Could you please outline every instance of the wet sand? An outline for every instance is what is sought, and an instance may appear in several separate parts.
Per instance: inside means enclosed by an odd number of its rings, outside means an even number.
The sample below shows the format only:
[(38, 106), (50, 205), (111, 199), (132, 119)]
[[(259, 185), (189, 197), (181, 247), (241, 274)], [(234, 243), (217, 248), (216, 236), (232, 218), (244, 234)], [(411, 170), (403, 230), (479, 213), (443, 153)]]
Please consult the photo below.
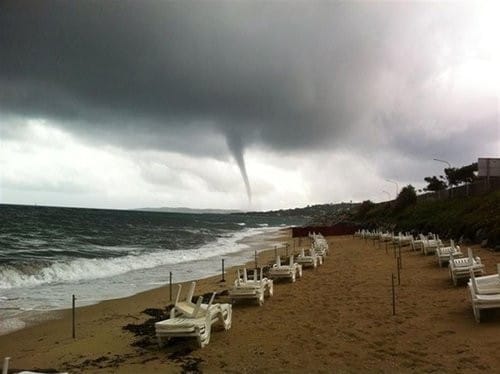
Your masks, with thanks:
[[(465, 283), (455, 288), (449, 278), (447, 268), (439, 268), (435, 257), (412, 252), (406, 247), (402, 253), (401, 285), (396, 287), (396, 315), (392, 316), (391, 273), (396, 274), (396, 262), (390, 250), (386, 254), (385, 247), (379, 248), (370, 241), (345, 236), (327, 238), (330, 244), (330, 254), (323, 265), (315, 270), (305, 269), (303, 278), (294, 283), (280, 282), (275, 285), (275, 294), (260, 307), (252, 303), (234, 304), (232, 328), (228, 331), (214, 330), (208, 347), (198, 349), (194, 340), (176, 339), (160, 350), (148, 335), (136, 335), (122, 328), (128, 324), (143, 325), (151, 316), (141, 312), (149, 308), (150, 315), (169, 304), (169, 289), (165, 287), (142, 293), (128, 298), (107, 301), (77, 310), (77, 339), (71, 339), (71, 311), (62, 311), (62, 319), (51, 321), (0, 337), (0, 356), (11, 356), (11, 367), (66, 370), (70, 372), (134, 373), (181, 372), (231, 373), (306, 372), (467, 372), (494, 371), (499, 367), (498, 338), (500, 331), (500, 311), (487, 311), (481, 325), (475, 322), (467, 295)], [(234, 269), (228, 269), (225, 283), (217, 276), (197, 282), (196, 294), (226, 290), (234, 278)], [(486, 266), (486, 275), (495, 273), (500, 254), (473, 245), (475, 252)], [(274, 249), (260, 254), (260, 266), (274, 257)], [(275, 239), (280, 243), (288, 239), (290, 250), (299, 248), (298, 240), (293, 241), (289, 236)]]

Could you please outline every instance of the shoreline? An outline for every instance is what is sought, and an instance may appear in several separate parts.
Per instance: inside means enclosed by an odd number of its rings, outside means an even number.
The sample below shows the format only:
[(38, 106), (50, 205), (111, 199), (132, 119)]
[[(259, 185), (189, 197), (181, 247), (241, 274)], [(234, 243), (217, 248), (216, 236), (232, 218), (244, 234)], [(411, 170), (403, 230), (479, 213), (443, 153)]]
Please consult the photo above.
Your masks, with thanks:
[[(149, 308), (163, 308), (169, 304), (168, 286), (149, 291), (124, 299), (109, 300), (95, 305), (78, 309), (76, 339), (71, 338), (70, 316), (0, 337), (0, 355), (11, 356), (11, 367), (33, 369), (56, 368), (60, 371), (106, 373), (202, 372), (206, 373), (265, 372), (425, 372), (490, 371), (500, 366), (500, 358), (496, 353), (500, 311), (488, 311), (483, 322), (478, 325), (474, 320), (465, 285), (453, 286), (446, 268), (439, 268), (435, 256), (426, 256), (404, 249), (402, 279), (396, 295), (396, 315), (391, 314), (390, 274), (396, 269), (393, 255), (367, 241), (349, 236), (327, 237), (330, 247), (330, 253), (321, 267), (304, 270), (304, 276), (295, 283), (276, 282), (274, 296), (267, 299), (262, 307), (248, 303), (234, 303), (232, 328), (228, 331), (213, 330), (211, 343), (199, 350), (191, 339), (176, 340), (160, 350), (157, 345), (140, 346), (140, 338), (122, 328), (128, 324), (142, 324), (151, 317), (143, 311)], [(196, 295), (227, 289), (234, 278), (234, 268), (227, 268), (225, 284), (217, 276), (197, 281)], [(495, 274), (500, 255), (475, 245), (471, 247), (485, 265), (485, 274)], [(259, 264), (263, 265), (274, 256), (273, 248), (259, 254)], [(291, 246), (296, 241), (289, 236), (284, 238)]]
[[(244, 257), (253, 257), (254, 249), (258, 252), (264, 251), (263, 247), (268, 246), (278, 240), (288, 228), (275, 227), (271, 230), (258, 233), (252, 233), (237, 240), (235, 243), (239, 245), (244, 245), (248, 247), (236, 252), (231, 252), (219, 257), (226, 259), (227, 269), (232, 267), (241, 265)], [(25, 310), (7, 317), (4, 321), (0, 321), (0, 337), (47, 321), (61, 318), (62, 313), (66, 312), (71, 310), (71, 306), (62, 306), (58, 308), (45, 310), (41, 309)], [(139, 294), (153, 290), (158, 288), (169, 287), (168, 278), (168, 272), (166, 276), (167, 281), (139, 291), (126, 295), (109, 298), (100, 299), (100, 300), (87, 298), (83, 300), (76, 294), (77, 309), (98, 304), (106, 301), (132, 297)], [(174, 271), (174, 285), (217, 276), (216, 271), (211, 271), (212, 274), (205, 276), (193, 274), (189, 276), (190, 271), (184, 271), (180, 277), (180, 280), (175, 280), (176, 275)], [(190, 262), (191, 266), (196, 266), (196, 262)], [(210, 258), (204, 261), (214, 261)], [(189, 265), (185, 262), (184, 267)], [(15, 310), (20, 308), (11, 308)], [(148, 269), (143, 270), (148, 272)]]

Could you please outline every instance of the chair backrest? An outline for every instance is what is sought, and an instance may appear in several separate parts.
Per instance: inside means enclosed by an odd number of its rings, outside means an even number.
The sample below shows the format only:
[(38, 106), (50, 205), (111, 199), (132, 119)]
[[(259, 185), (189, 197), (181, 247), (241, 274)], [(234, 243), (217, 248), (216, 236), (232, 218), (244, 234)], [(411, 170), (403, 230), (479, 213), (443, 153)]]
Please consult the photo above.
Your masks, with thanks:
[(236, 285), (240, 285), (241, 281), (242, 281), (240, 271), (239, 267), (237, 270), (236, 283), (235, 281)]
[(479, 293), (478, 291), (476, 278), (473, 269), (470, 269), (470, 279), (471, 285), (473, 289), (474, 294), (478, 294)]
[(193, 294), (194, 296), (194, 291), (196, 286), (196, 282), (192, 281), (194, 282), (191, 282), (190, 287), (188, 291), (188, 293), (186, 297), (186, 301), (188, 302), (192, 302)]
[(455, 267), (455, 263), (453, 255), (450, 252), (449, 257), (449, 265), (450, 269), (454, 270), (452, 269)]
[[(195, 286), (196, 286), (196, 282), (192, 282), (188, 291), (185, 301), (191, 303), (194, 292)], [(179, 303), (180, 301), (181, 303), (180, 297), (182, 288), (182, 284), (178, 284), (177, 293), (175, 299), (174, 305)]]
[(176, 297), (175, 298), (174, 305), (178, 303), (179, 301), (180, 296), (182, 288), (182, 285), (180, 284), (178, 284)]
[(206, 308), (202, 308), (203, 296), (199, 296), (198, 298), (192, 314), (190, 317), (195, 318), (202, 317), (205, 313), (209, 313), (211, 307), (217, 292), (213, 292), (209, 301)]
[(279, 254), (276, 258), (276, 264), (278, 267), (281, 266), (281, 260)]

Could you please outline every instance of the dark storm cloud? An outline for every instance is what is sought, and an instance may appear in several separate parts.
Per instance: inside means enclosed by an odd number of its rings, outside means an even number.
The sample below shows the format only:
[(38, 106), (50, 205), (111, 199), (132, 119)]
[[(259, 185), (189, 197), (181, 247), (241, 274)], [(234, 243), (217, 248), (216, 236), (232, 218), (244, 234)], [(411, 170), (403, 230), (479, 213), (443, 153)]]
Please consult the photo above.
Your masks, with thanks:
[[(223, 136), (242, 173), (248, 193), (250, 189), (244, 163), (244, 148), (254, 143), (277, 151), (308, 150), (337, 145), (360, 134), (364, 141), (352, 147), (370, 148), (375, 140), (362, 137), (366, 127), (376, 126), (378, 117), (393, 118), (398, 109), (387, 103), (395, 95), (390, 84), (394, 80), (405, 89), (404, 93), (410, 97), (442, 61), (432, 59), (448, 41), (455, 41), (462, 15), (460, 5), (447, 5), (313, 2), (254, 2), (70, 1), (13, 1), (0, 4), (0, 112), (22, 117), (52, 119), (66, 128), (83, 136), (126, 146), (165, 149), (221, 157), (221, 148), (216, 136)], [(453, 44), (447, 45), (452, 59), (461, 54), (460, 47)], [(388, 132), (398, 128), (398, 121), (386, 124)]]
[(74, 120), (75, 126), (102, 125), (123, 130), (124, 124), (139, 123), (147, 129), (158, 131), (200, 123), (223, 132), (238, 135), (244, 144), (255, 141), (266, 142), (277, 148), (312, 146), (333, 130), (338, 131), (347, 126), (363, 107), (365, 80), (369, 81), (383, 48), (381, 38), (385, 31), (378, 7), (363, 8), (344, 4), (324, 4), (320, 7), (292, 3), (136, 2), (12, 2), (3, 5), (0, 21), (1, 68), (0, 75), (2, 85), (1, 110), (37, 117), (54, 117), (65, 121)]

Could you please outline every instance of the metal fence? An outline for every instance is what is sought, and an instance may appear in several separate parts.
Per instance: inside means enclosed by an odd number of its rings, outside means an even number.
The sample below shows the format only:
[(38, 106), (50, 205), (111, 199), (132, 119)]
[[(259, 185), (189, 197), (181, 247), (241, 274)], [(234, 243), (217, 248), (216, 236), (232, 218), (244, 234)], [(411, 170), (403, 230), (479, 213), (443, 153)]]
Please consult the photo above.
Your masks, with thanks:
[(440, 191), (425, 193), (417, 196), (417, 201), (438, 200), (451, 198), (456, 197), (478, 196), (483, 194), (489, 192), (500, 189), (500, 177), (491, 177), (479, 180), (472, 183), (459, 186)]

